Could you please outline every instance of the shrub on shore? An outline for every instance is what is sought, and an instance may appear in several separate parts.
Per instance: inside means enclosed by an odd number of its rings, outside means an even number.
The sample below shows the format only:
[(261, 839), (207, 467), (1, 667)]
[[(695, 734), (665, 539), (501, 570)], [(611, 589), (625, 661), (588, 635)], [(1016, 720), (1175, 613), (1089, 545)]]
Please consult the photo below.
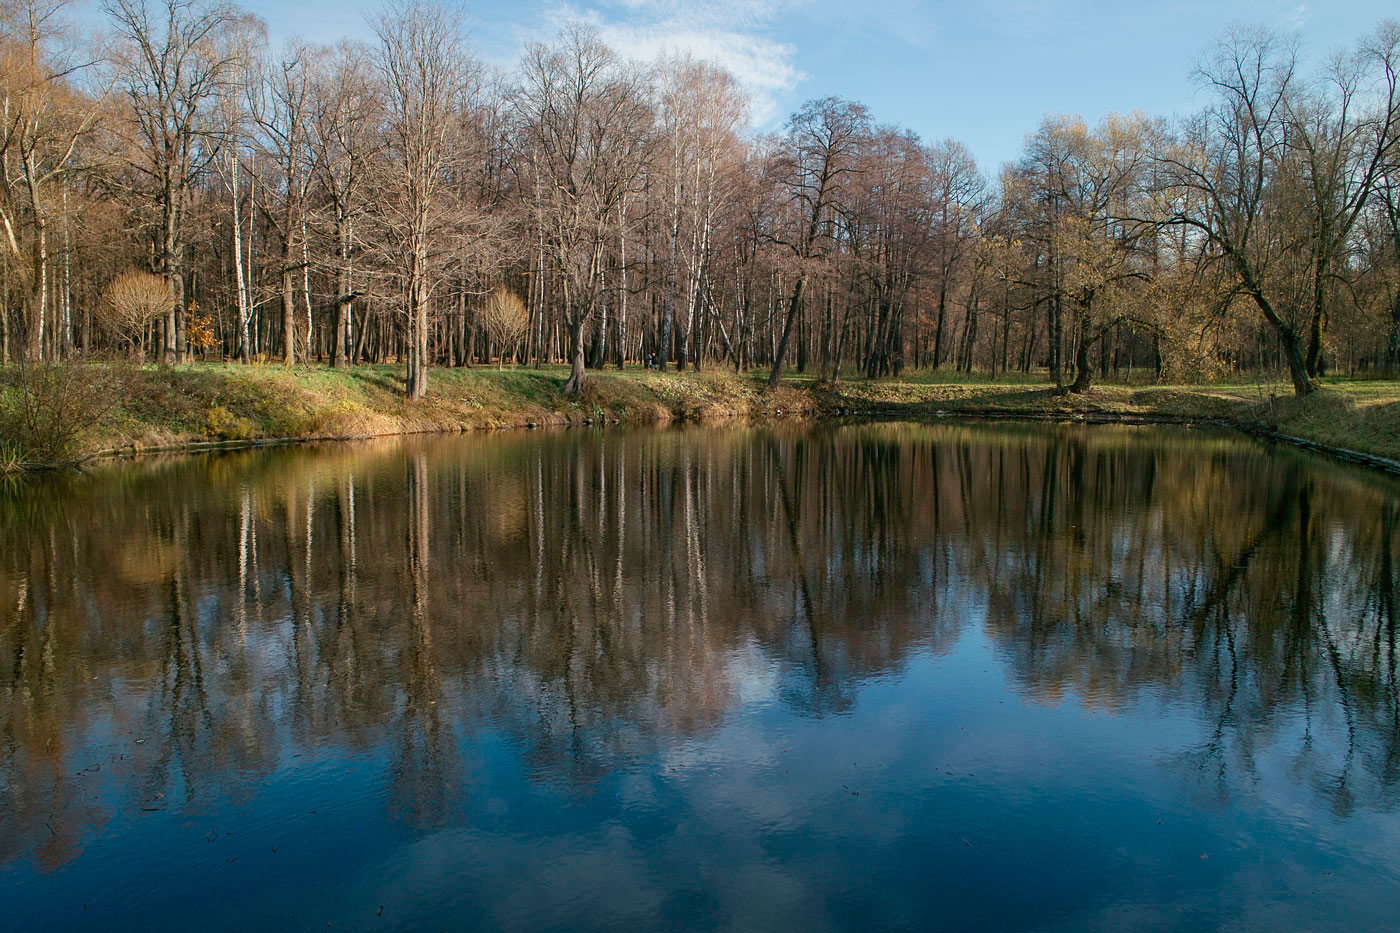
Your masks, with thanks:
[(0, 458), (8, 471), (76, 465), (92, 455), (90, 441), (107, 414), (120, 402), (131, 379), (128, 367), (114, 365), (87, 365), (70, 362), (24, 363), (4, 370), (0, 378)]

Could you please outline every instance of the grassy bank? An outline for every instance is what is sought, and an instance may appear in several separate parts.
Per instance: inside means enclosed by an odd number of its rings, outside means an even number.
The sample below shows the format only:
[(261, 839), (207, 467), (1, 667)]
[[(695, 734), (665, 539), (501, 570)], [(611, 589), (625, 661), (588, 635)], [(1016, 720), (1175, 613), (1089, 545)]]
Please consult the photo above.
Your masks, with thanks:
[[(1082, 396), (1062, 393), (1034, 378), (976, 378), (947, 373), (918, 373), (896, 380), (845, 379), (834, 386), (818, 385), (811, 377), (791, 376), (775, 391), (768, 391), (761, 374), (618, 372), (593, 373), (583, 398), (562, 397), (565, 368), (434, 370), (427, 399), (413, 404), (404, 400), (399, 367), (360, 367), (343, 373), (313, 366), (289, 371), (277, 366), (199, 365), (172, 369), (128, 368), (111, 377), (110, 396), (93, 415), (75, 444), (80, 455), (287, 439), (340, 438), (537, 425), (794, 418), (858, 415), (893, 418), (919, 418), (945, 415), (1157, 421), (1213, 421), (1400, 461), (1400, 382), (1334, 381), (1307, 399), (1293, 399), (1285, 386), (1253, 383), (1204, 386), (1103, 385)], [(12, 404), (18, 393), (13, 369), (0, 387)]]

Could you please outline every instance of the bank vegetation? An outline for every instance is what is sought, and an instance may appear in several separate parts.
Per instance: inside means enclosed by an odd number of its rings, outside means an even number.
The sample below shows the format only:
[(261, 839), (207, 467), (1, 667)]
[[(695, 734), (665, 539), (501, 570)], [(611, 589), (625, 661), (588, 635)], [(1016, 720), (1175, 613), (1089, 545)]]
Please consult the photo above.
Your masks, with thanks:
[[(1114, 113), (1093, 124), (1069, 113), (1044, 117), (1012, 163), (983, 167), (957, 139), (926, 140), (858, 102), (833, 96), (804, 103), (774, 132), (754, 128), (746, 89), (720, 66), (681, 56), (629, 61), (578, 22), (525, 49), (512, 69), (492, 69), (473, 51), (456, 5), (390, 0), (370, 16), (371, 41), (269, 43), (261, 20), (224, 0), (103, 0), (100, 31), (74, 27), (67, 0), (0, 2), (0, 383), (0, 458), (9, 463), (71, 460), (122, 442), (367, 433), (544, 421), (884, 408), (890, 396), (943, 405), (955, 379), (989, 411), (1022, 407), (1082, 411), (1179, 396), (1189, 418), (1199, 399), (1234, 399), (1231, 417), (1265, 425), (1340, 407), (1372, 411), (1370, 380), (1400, 375), (1400, 25), (1384, 20), (1337, 54), (1310, 60), (1290, 35), (1238, 25), (1181, 66), (1201, 88), (1201, 110), (1183, 117)], [(1328, 393), (1318, 404), (1282, 404), (1278, 385), (1299, 399)], [(1390, 451), (1363, 431), (1352, 445)], [(668, 385), (669, 370), (701, 373)]]

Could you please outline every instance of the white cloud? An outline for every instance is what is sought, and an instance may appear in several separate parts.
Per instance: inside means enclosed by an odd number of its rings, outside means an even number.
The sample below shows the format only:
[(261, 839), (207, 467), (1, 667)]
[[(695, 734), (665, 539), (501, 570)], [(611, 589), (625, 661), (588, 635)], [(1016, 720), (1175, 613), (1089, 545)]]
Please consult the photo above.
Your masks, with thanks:
[(755, 125), (762, 126), (772, 123), (780, 116), (780, 105), (786, 94), (794, 89), (802, 76), (793, 63), (796, 51), (792, 45), (777, 42), (754, 35), (715, 29), (692, 28), (678, 24), (663, 24), (655, 26), (604, 25), (600, 30), (603, 39), (622, 55), (641, 61), (650, 61), (667, 54), (687, 53), (696, 59), (711, 62), (728, 70), (749, 93), (752, 103), (752, 118)]
[(773, 39), (768, 34), (776, 19), (800, 4), (803, 0), (713, 0), (701, 3), (687, 3), (676, 0), (604, 0), (598, 5), (584, 8), (568, 4), (553, 7), (546, 12), (545, 20), (556, 28), (568, 21), (585, 21), (599, 30), (600, 37), (622, 55), (640, 61), (651, 61), (663, 55), (681, 53), (719, 65), (729, 71), (749, 93), (752, 102), (751, 119), (756, 126), (765, 127), (778, 122), (790, 95), (804, 76), (795, 66), (796, 46)]
[(630, 14), (654, 20), (680, 21), (740, 29), (755, 29), (767, 26), (784, 14), (801, 5), (801, 0), (688, 0), (602, 0), (601, 6), (626, 9)]
[(1311, 10), (1305, 5), (1299, 5), (1290, 11), (1285, 13), (1285, 21), (1289, 27), (1295, 30), (1301, 30), (1308, 22), (1311, 18)]

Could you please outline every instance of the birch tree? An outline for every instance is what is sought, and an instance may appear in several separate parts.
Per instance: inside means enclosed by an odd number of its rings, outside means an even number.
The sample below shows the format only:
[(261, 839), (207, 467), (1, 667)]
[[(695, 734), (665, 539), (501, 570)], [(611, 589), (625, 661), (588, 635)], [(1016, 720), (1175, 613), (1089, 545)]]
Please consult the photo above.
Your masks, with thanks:
[[(89, 64), (63, 45), (66, 27), (63, 17), (69, 0), (28, 0), (14, 7), (0, 8), (0, 140), (0, 244), (6, 267), (24, 283), (24, 329), (22, 352), (25, 360), (37, 360), (42, 356), (48, 321), (52, 247), (49, 228), (55, 211), (56, 189), (85, 168), (79, 151), (95, 130), (100, 112), (101, 98), (87, 96), (70, 86), (70, 78), (87, 68)], [(66, 332), (54, 342), (61, 351), (68, 337)]]
[(584, 332), (605, 293), (604, 262), (628, 191), (632, 189), (642, 169), (653, 119), (640, 74), (624, 66), (593, 30), (577, 25), (566, 28), (553, 46), (531, 45), (521, 63), (521, 85), (515, 105), (520, 155), (535, 185), (534, 223), (540, 232), (544, 257), (560, 283), (563, 316), (567, 331), (570, 372), (564, 386), (565, 394), (578, 394), (584, 388)]
[[(287, 43), (276, 60), (265, 63), (257, 82), (249, 88), (253, 98), (251, 110), (259, 130), (259, 141), (276, 170), (260, 204), (263, 216), (280, 241), (279, 274), (283, 346), (282, 363), (289, 367), (295, 365), (297, 348), (296, 280), (306, 269), (305, 247), (307, 198), (315, 175), (316, 152), (311, 143), (313, 75), (316, 68), (316, 50), (296, 40)], [(307, 320), (305, 357), (309, 357), (311, 321)]]
[(217, 103), (226, 83), (234, 78), (241, 50), (234, 27), (243, 14), (220, 0), (105, 0), (104, 9), (115, 30), (114, 60), (117, 84), (126, 104), (120, 131), (126, 142), (127, 162), (137, 177), (127, 190), (154, 208), (158, 216), (155, 236), (157, 269), (171, 286), (173, 302), (164, 326), (162, 363), (183, 361), (186, 351), (182, 335), (186, 294), (185, 270), (186, 219), (193, 189), (221, 150)]
[(442, 279), (434, 262), (435, 232), (451, 207), (447, 196), (448, 168), (456, 156), (453, 147), (459, 115), (477, 80), (478, 67), (467, 50), (461, 11), (455, 7), (440, 7), (413, 0), (391, 0), (371, 24), (378, 40), (373, 59), (383, 94), (384, 112), (382, 160), (384, 198), (375, 214), (387, 239), (399, 250), (406, 268), (402, 275), (407, 307), (407, 349), (406, 392), (410, 399), (421, 399), (426, 393), (429, 361), (429, 312), (433, 293)]
[(354, 273), (357, 228), (365, 210), (360, 195), (367, 166), (374, 150), (374, 127), (379, 125), (378, 97), (368, 51), (355, 43), (343, 42), (327, 55), (321, 56), (314, 78), (313, 113), (309, 126), (318, 181), (331, 213), (335, 287), (331, 364), (338, 368), (353, 362), (355, 284)]

